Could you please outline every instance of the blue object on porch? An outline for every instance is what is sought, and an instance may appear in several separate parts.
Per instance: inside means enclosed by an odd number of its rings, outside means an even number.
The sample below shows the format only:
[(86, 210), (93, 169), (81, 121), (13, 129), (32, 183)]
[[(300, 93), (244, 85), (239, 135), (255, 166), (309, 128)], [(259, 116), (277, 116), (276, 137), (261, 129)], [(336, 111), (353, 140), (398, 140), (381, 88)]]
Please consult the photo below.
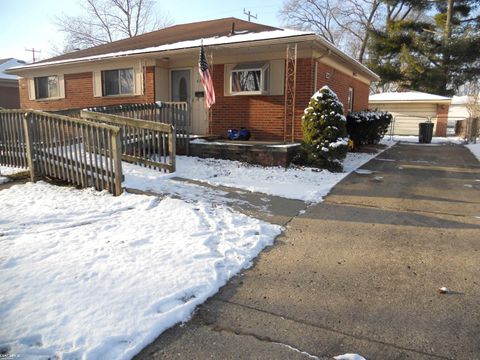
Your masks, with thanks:
[(238, 139), (241, 140), (249, 140), (251, 136), (251, 134), (249, 130), (244, 128), (241, 128), (238, 134)]
[(239, 131), (236, 129), (228, 129), (227, 132), (227, 138), (230, 140), (237, 140), (239, 137)]
[(245, 128), (242, 127), (240, 130), (234, 129), (228, 129), (227, 132), (227, 138), (230, 140), (249, 140), (251, 136), (251, 134), (249, 130)]

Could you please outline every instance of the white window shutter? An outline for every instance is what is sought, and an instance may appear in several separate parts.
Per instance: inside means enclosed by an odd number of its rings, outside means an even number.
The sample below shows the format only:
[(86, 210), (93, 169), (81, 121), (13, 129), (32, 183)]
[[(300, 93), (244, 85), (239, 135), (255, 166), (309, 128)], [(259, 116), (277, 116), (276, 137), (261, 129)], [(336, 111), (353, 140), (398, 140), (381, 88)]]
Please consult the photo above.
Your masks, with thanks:
[(27, 80), (28, 86), (28, 92), (29, 100), (34, 100), (36, 99), (35, 92), (35, 82), (33, 78)]
[(270, 61), (269, 88), (269, 95), (284, 95), (285, 73), (285, 60), (274, 60)]
[(102, 97), (102, 80), (101, 71), (95, 71), (92, 73), (93, 81), (93, 96), (96, 97)]
[(61, 98), (65, 98), (65, 84), (64, 75), (62, 74), (63, 75), (58, 75), (59, 94), (60, 99)]
[(134, 79), (135, 77), (134, 94), (137, 95), (143, 95), (144, 93), (144, 69), (145, 69), (142, 63), (140, 61), (138, 65), (134, 67)]

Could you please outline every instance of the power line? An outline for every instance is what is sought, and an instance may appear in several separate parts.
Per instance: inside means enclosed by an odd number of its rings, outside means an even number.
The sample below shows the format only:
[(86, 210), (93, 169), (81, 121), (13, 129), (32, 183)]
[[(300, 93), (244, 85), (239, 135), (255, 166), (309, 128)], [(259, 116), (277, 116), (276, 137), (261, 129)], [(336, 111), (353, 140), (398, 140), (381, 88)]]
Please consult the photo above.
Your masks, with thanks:
[(247, 15), (248, 17), (248, 21), (251, 22), (251, 18), (253, 18), (257, 20), (258, 18), (258, 14), (253, 15), (250, 10), (247, 12), (244, 7), (243, 13), (244, 11), (244, 15)]

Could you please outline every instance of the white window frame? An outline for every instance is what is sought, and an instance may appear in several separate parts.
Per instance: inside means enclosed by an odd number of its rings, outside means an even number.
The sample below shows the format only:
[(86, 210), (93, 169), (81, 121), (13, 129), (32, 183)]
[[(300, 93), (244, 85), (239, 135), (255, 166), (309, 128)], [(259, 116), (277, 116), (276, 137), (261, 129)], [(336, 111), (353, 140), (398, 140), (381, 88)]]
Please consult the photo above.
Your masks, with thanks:
[[(33, 81), (33, 91), (35, 95), (34, 98), (36, 100), (42, 101), (60, 99), (63, 97), (62, 94), (62, 90), (61, 81), (63, 81), (63, 77), (59, 76), (60, 75), (52, 74), (54, 75), (37, 76), (32, 79)], [(37, 84), (38, 79), (45, 78), (49, 78), (51, 77), (55, 77), (56, 79), (57, 91), (57, 95), (55, 96), (49, 96), (41, 98), (38, 95), (38, 88)], [(47, 92), (49, 92), (49, 89), (47, 89)]]
[[(261, 67), (252, 65), (252, 68), (248, 67), (248, 63), (242, 64), (236, 64), (246, 67), (242, 69), (235, 70), (235, 66), (230, 72), (230, 80), (229, 89), (231, 95), (264, 95), (268, 94), (269, 90), (269, 83), (268, 85), (269, 78), (266, 78), (266, 74), (269, 69), (269, 63), (267, 62)], [(247, 72), (250, 71), (260, 71), (260, 91), (233, 91), (233, 74), (237, 72)]]
[[(134, 68), (132, 67), (125, 67), (127, 68), (110, 69), (106, 69), (101, 71), (101, 81), (102, 97), (121, 97), (132, 96), (136, 95), (136, 73)], [(119, 93), (117, 94), (106, 94), (105, 91), (105, 82), (104, 73), (107, 72), (111, 72), (115, 70), (118, 74), (118, 79), (119, 83), (118, 85)], [(121, 88), (120, 79), (120, 71), (122, 71), (123, 70), (130, 70), (132, 73), (132, 87), (131, 92), (126, 93), (122, 93), (120, 92)]]

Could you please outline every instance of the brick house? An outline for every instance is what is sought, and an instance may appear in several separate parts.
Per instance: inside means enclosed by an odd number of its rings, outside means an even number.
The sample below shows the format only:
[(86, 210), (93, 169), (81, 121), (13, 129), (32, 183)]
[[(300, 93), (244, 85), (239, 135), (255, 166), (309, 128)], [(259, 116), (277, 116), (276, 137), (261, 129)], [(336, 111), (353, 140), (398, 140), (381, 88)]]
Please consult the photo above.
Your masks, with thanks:
[[(234, 18), (216, 20), (178, 25), (138, 36), (91, 48), (74, 52), (11, 70), (15, 74), (21, 77), (20, 86), (21, 107), (53, 111), (119, 104), (161, 101), (187, 101), (190, 105), (192, 132), (200, 135), (211, 134), (225, 136), (227, 129), (244, 127), (250, 130), (255, 140), (282, 140), (289, 141), (301, 139), (301, 116), (312, 94), (323, 85), (328, 85), (337, 93), (346, 111), (367, 109), (370, 83), (379, 79), (377, 75), (314, 33), (275, 28)], [(216, 95), (216, 103), (209, 114), (204, 104), (203, 89), (198, 72), (199, 47), (203, 40), (213, 78)], [(294, 56), (287, 57), (287, 45)], [(292, 52), (296, 43), (296, 55)], [(296, 102), (293, 109), (293, 93)]]

